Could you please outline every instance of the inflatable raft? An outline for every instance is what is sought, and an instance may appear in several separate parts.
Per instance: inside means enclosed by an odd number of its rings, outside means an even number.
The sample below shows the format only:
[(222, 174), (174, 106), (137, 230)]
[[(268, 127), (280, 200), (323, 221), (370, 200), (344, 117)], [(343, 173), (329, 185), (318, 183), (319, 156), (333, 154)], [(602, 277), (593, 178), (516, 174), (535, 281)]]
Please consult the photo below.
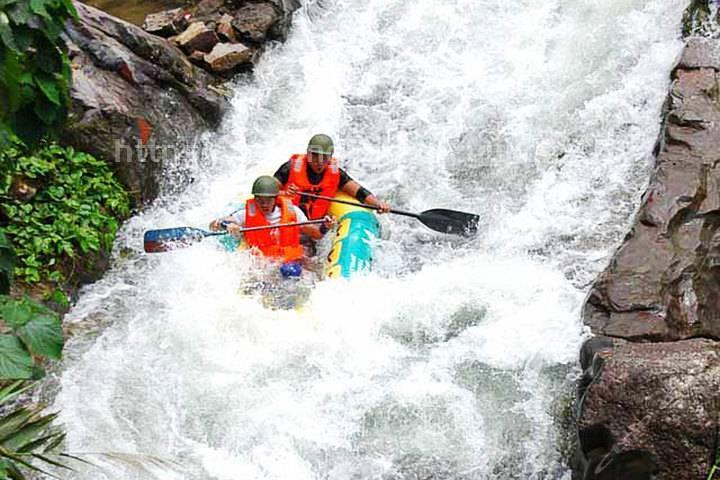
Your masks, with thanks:
[[(373, 244), (380, 234), (380, 226), (373, 211), (360, 207), (336, 203), (331, 203), (329, 213), (337, 219), (338, 224), (332, 242), (330, 251), (325, 260), (323, 269), (325, 278), (348, 278), (357, 273), (371, 271), (373, 259)], [(218, 237), (220, 242), (228, 250), (232, 252), (246, 247), (230, 234)], [(356, 201), (344, 193), (338, 193), (334, 198), (350, 201)], [(242, 207), (244, 201), (231, 205), (232, 210), (236, 210)]]

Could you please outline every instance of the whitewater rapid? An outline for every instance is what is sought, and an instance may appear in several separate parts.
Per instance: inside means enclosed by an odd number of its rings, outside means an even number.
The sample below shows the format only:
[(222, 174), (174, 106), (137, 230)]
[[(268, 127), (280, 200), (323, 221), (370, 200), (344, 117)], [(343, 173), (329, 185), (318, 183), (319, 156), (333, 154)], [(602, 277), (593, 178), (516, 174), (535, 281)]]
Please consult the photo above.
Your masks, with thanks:
[[(265, 52), (251, 77), (236, 82), (231, 110), (218, 133), (208, 134), (167, 172), (163, 195), (151, 208), (127, 221), (114, 246), (114, 266), (101, 281), (85, 288), (65, 320), (73, 335), (66, 349), (54, 403), (67, 430), (67, 450), (94, 462), (66, 478), (94, 480), (207, 479), (570, 479), (567, 456), (573, 438), (566, 429), (579, 346), (586, 335), (578, 314), (591, 280), (602, 270), (627, 228), (649, 174), (671, 67), (680, 52), (679, 27), (685, 1), (673, 0), (474, 0), (309, 1), (295, 14), (290, 38)], [(465, 239), (434, 233), (412, 219), (384, 216), (372, 275), (316, 284), (302, 312), (267, 309), (257, 296), (241, 295), (241, 287), (263, 267), (245, 255), (226, 253), (211, 240), (170, 253), (147, 255), (141, 252), (144, 230), (183, 225), (204, 227), (250, 186), (256, 175), (270, 173), (320, 131), (336, 139), (336, 154), (352, 176), (392, 205), (412, 212), (441, 207), (479, 213), (482, 221), (478, 237)]]

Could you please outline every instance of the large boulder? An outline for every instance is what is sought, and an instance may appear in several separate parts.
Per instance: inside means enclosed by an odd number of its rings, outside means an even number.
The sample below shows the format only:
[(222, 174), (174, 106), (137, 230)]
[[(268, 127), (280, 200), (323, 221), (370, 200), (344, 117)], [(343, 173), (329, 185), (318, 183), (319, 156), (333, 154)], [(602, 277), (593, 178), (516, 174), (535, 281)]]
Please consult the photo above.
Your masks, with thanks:
[(71, 92), (72, 105), (63, 140), (81, 150), (89, 152), (109, 162), (120, 179), (127, 187), (138, 205), (153, 199), (157, 193), (157, 177), (164, 163), (192, 141), (198, 133), (217, 125), (229, 103), (212, 84), (216, 81), (211, 75), (191, 64), (183, 52), (165, 40), (150, 34), (138, 27), (75, 1), (80, 20), (66, 24), (65, 35), (69, 46), (73, 74)]
[(718, 409), (720, 405), (720, 343), (705, 338), (684, 341), (655, 343), (640, 343), (610, 340), (612, 347), (608, 349), (606, 344), (593, 351), (599, 345), (585, 346), (583, 366), (586, 373), (580, 404), (582, 412), (578, 425), (579, 441), (587, 459), (582, 478), (586, 480), (649, 480), (653, 479), (694, 480), (706, 478), (714, 457), (718, 427)]
[(250, 3), (238, 9), (232, 22), (232, 25), (238, 33), (241, 39), (251, 43), (259, 44), (265, 41), (268, 34), (273, 26), (281, 20), (281, 14), (272, 3), (260, 3), (254, 4)]
[(580, 357), (585, 371), (581, 384), (578, 423), (581, 469), (576, 474), (584, 480), (635, 479), (677, 480), (706, 478), (718, 449), (718, 414), (720, 407), (720, 290), (720, 165), (718, 154), (720, 143), (720, 44), (718, 40), (690, 38), (676, 69), (666, 107), (662, 136), (656, 150), (656, 167), (632, 228), (608, 266), (591, 289), (583, 311), (583, 320), (597, 336), (586, 343)]

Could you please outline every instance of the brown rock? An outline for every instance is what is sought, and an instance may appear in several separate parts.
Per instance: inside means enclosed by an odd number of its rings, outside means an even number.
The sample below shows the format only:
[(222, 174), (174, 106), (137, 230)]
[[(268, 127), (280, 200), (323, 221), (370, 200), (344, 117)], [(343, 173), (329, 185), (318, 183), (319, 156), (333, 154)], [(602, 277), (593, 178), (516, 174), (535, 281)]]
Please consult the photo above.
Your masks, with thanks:
[(233, 17), (225, 13), (219, 20), (217, 26), (217, 32), (220, 38), (225, 40), (231, 43), (238, 43), (238, 39), (232, 24)]
[(687, 39), (686, 45), (680, 60), (676, 68), (679, 69), (687, 69), (709, 67), (720, 71), (720, 44), (714, 39), (702, 37), (692, 37)]
[(149, 33), (163, 37), (170, 37), (177, 34), (185, 29), (188, 24), (183, 8), (177, 8), (147, 15), (142, 28)]
[(211, 52), (204, 56), (205, 61), (214, 72), (226, 72), (234, 69), (240, 65), (250, 63), (254, 52), (253, 50), (241, 44), (218, 43)]
[(210, 52), (215, 45), (219, 40), (214, 31), (210, 29), (202, 22), (194, 22), (189, 25), (187, 29), (175, 38), (175, 42), (188, 53), (195, 51)]
[(588, 371), (594, 368), (593, 377), (582, 392), (582, 411), (578, 425), (581, 448), (586, 454), (584, 480), (604, 480), (630, 478), (654, 478), (658, 480), (695, 480), (706, 476), (714, 453), (720, 401), (720, 344), (709, 340), (695, 339), (686, 341), (644, 344), (616, 341), (611, 355), (594, 356), (589, 365), (587, 355), (583, 366)]
[(266, 40), (269, 31), (282, 17), (271, 3), (254, 3), (252, 4), (246, 4), (237, 11), (233, 20), (232, 24), (241, 39), (255, 43), (261, 43)]

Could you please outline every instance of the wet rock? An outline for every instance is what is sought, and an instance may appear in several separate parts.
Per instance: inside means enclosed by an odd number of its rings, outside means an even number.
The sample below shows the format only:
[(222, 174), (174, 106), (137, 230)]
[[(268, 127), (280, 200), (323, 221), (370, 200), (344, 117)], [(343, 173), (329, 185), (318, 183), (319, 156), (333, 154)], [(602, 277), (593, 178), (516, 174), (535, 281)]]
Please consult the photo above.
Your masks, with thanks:
[(185, 12), (182, 8), (177, 8), (156, 13), (149, 14), (144, 20), (143, 29), (149, 33), (163, 37), (170, 37), (179, 33), (187, 28), (188, 24), (187, 18)]
[(280, 19), (272, 26), (268, 32), (268, 37), (273, 40), (285, 41), (287, 38), (291, 24), (292, 15), (295, 10), (299, 9), (302, 5), (300, 0), (269, 0), (274, 5), (281, 15)]
[(174, 40), (179, 46), (189, 54), (195, 51), (210, 52), (219, 40), (214, 30), (210, 29), (202, 22), (192, 22), (185, 31), (178, 35)]
[(232, 24), (241, 39), (258, 44), (264, 42), (271, 28), (281, 19), (281, 15), (272, 3), (257, 3), (255, 4), (247, 4), (238, 9), (233, 19)]
[[(713, 62), (712, 58), (700, 59), (698, 44), (692, 43), (685, 49), (684, 61), (697, 67), (676, 69), (669, 99), (663, 140), (657, 158), (656, 168), (642, 202), (636, 223), (607, 268), (599, 277), (592, 289), (584, 309), (584, 319), (594, 333), (634, 340), (667, 341), (700, 336), (720, 338), (720, 271), (718, 241), (720, 222), (720, 167), (717, 160), (717, 149), (720, 144), (720, 110), (717, 105), (719, 75), (713, 68), (698, 67)], [(706, 46), (701, 48), (709, 56), (716, 48)]]
[(217, 125), (229, 102), (212, 88), (213, 77), (192, 65), (181, 51), (165, 40), (145, 32), (141, 28), (110, 16), (96, 9), (76, 2), (80, 21), (67, 23), (65, 31), (72, 63), (71, 105), (69, 118), (62, 136), (64, 142), (106, 160), (133, 196), (136, 204), (140, 205), (154, 198), (157, 193), (157, 178), (164, 164), (196, 137), (197, 133)]
[(657, 343), (639, 343), (616, 341), (610, 351), (605, 347), (603, 361), (597, 362), (599, 353), (594, 353), (592, 362), (597, 367), (592, 380), (582, 392), (580, 418), (578, 423), (579, 441), (587, 457), (583, 480), (637, 479), (680, 480), (706, 478), (714, 452), (720, 403), (720, 345), (712, 340), (696, 339), (684, 341)]
[(720, 70), (720, 44), (715, 40), (703, 37), (692, 37), (687, 40), (687, 43), (680, 60), (676, 68), (682, 70), (708, 67), (716, 70)]
[(221, 73), (231, 71), (244, 64), (249, 64), (252, 59), (254, 51), (251, 49), (241, 44), (217, 43), (211, 52), (205, 55), (204, 60), (214, 72)]
[(580, 406), (578, 428), (584, 480), (627, 479), (679, 480), (705, 478), (718, 445), (718, 413), (720, 406), (720, 272), (720, 162), (717, 151), (720, 144), (720, 44), (717, 40), (690, 38), (674, 74), (666, 108), (662, 136), (657, 149), (656, 167), (632, 228), (607, 267), (594, 284), (583, 308), (583, 320), (598, 337), (584, 346), (580, 356), (584, 372), (579, 384)]

